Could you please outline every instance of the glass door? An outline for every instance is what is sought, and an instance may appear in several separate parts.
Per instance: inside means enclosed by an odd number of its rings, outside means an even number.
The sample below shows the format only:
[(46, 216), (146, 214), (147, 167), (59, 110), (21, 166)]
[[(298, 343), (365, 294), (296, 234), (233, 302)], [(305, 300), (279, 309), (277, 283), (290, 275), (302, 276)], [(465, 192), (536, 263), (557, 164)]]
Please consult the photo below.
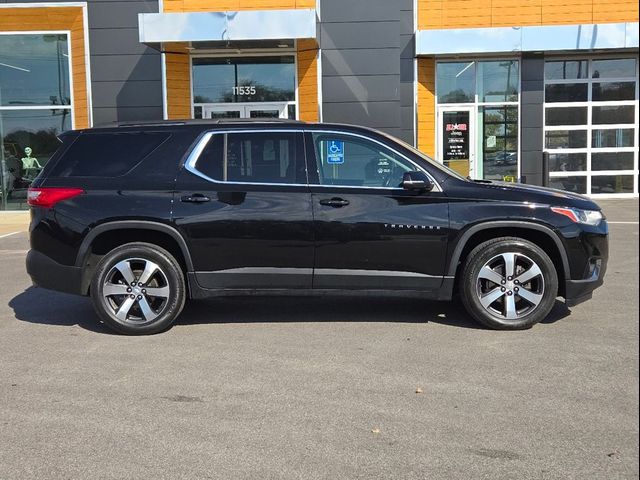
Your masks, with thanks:
[(438, 114), (438, 160), (450, 168), (464, 176), (475, 177), (474, 107), (447, 107), (439, 107)]
[(211, 105), (207, 106), (202, 106), (202, 114), (203, 118), (210, 119), (230, 119), (243, 118), (244, 110), (244, 106), (224, 105)]
[(200, 106), (202, 118), (209, 119), (231, 119), (250, 118), (254, 119), (265, 118), (289, 118), (289, 102), (283, 102), (271, 103), (259, 102), (261, 103), (241, 104), (207, 104)]
[(287, 118), (287, 103), (261, 103), (259, 104), (249, 104), (245, 105), (245, 118)]

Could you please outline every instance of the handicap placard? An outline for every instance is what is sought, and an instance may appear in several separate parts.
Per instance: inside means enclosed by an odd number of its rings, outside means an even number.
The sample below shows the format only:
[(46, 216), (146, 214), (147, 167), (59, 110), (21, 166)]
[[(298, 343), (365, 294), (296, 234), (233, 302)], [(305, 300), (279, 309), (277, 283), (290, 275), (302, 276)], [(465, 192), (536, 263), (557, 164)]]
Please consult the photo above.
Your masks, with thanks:
[(340, 164), (344, 164), (344, 141), (332, 140), (327, 142), (327, 163), (334, 165)]

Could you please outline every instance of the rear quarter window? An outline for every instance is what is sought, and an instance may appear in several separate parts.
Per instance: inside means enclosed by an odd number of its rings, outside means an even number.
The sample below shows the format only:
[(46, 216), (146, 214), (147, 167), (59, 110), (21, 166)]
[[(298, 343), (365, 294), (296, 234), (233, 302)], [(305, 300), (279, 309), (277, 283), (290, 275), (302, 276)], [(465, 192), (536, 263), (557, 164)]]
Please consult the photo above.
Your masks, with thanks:
[(169, 138), (170, 133), (153, 132), (147, 133), (135, 132), (137, 133), (90, 133), (80, 135), (77, 139), (69, 148), (51, 171), (50, 176), (55, 177), (118, 177), (124, 175), (135, 167), (165, 141)]

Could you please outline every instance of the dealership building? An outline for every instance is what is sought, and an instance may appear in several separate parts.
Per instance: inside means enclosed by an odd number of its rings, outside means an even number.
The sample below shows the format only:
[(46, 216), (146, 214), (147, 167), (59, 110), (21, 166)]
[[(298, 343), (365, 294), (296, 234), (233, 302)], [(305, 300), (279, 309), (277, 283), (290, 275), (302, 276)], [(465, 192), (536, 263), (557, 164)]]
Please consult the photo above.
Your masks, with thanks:
[(56, 149), (56, 135), (63, 131), (120, 122), (194, 118), (228, 119), (265, 117), (358, 124), (378, 128), (418, 147), (433, 158), (472, 178), (539, 184), (547, 183), (551, 186), (594, 196), (638, 196), (639, 97), (638, 72), (638, 1), (631, 0), (105, 0), (40, 2), (0, 0), (0, 210), (26, 208), (26, 189)]

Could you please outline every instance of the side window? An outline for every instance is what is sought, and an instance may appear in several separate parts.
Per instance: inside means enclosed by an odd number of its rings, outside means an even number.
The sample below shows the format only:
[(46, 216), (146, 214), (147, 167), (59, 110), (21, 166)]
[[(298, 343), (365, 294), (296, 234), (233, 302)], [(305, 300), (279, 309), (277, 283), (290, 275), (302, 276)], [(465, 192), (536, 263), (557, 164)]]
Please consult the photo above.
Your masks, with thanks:
[(318, 168), (319, 180), (321, 185), (331, 185), (365, 187), (385, 187), (390, 188), (399, 187), (402, 181), (404, 173), (416, 169), (409, 161), (376, 142), (353, 136), (325, 133), (313, 133), (313, 139)]
[(197, 163), (197, 169), (214, 180), (231, 182), (256, 183), (307, 184), (305, 159), (301, 151), (300, 133), (283, 132), (242, 132), (240, 133), (214, 134), (201, 154)]
[(136, 166), (166, 140), (170, 137), (170, 133), (154, 132), (138, 132), (134, 133), (85, 133), (79, 136), (50, 173), (50, 177), (116, 177), (124, 175)]

